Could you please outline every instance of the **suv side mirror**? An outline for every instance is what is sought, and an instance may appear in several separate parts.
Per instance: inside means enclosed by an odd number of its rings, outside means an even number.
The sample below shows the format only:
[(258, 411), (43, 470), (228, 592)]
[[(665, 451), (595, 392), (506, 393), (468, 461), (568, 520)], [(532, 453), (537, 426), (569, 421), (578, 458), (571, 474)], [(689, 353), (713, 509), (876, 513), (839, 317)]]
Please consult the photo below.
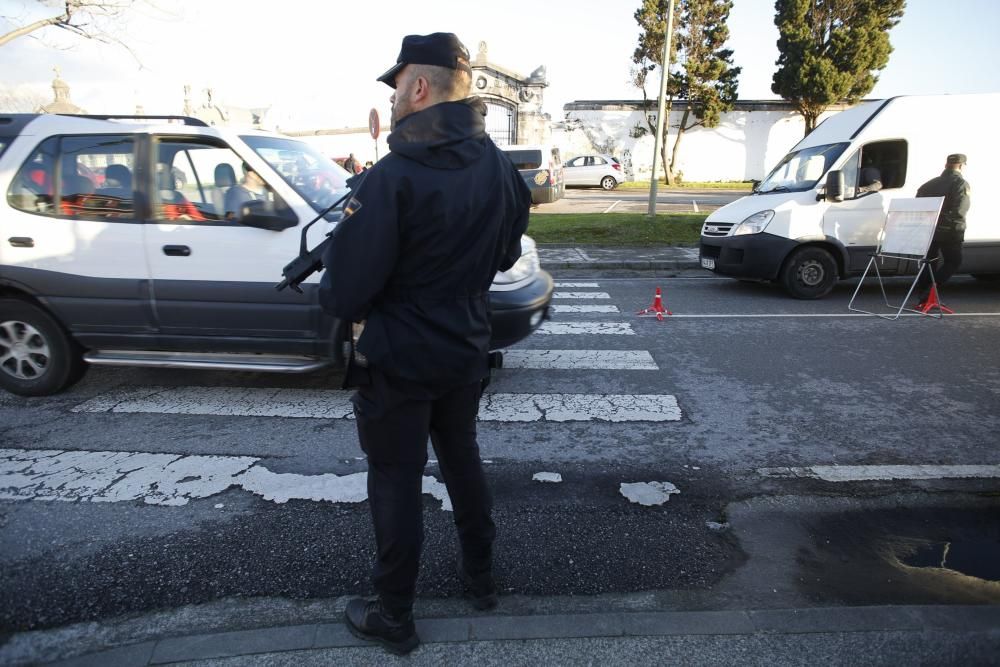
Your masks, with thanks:
[(272, 203), (263, 201), (249, 201), (240, 207), (240, 216), (236, 221), (243, 225), (278, 232), (296, 226), (298, 222), (297, 218), (292, 211), (288, 210), (277, 212), (270, 210)]
[(825, 197), (828, 201), (841, 202), (844, 198), (843, 194), (845, 189), (845, 180), (842, 171), (838, 170), (832, 170), (827, 175), (825, 189)]

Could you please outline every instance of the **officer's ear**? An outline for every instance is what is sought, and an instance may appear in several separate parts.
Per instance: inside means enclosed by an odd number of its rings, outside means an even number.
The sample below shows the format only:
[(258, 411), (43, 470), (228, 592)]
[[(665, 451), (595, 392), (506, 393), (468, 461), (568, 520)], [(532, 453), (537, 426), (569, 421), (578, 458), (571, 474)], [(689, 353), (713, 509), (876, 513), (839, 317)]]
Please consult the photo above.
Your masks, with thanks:
[(431, 97), (431, 90), (429, 80), (423, 76), (417, 76), (414, 82), (413, 97), (415, 102), (425, 102)]

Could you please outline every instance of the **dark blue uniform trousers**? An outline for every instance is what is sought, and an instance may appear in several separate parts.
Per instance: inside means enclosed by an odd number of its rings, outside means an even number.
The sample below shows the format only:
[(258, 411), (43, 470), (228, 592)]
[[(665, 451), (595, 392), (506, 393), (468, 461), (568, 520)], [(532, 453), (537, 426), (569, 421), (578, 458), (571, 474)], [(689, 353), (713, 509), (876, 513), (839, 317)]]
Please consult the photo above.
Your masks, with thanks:
[[(934, 268), (935, 283), (939, 286), (947, 282), (961, 266), (963, 255), (963, 236), (940, 236), (936, 235), (929, 248), (927, 256)], [(924, 301), (929, 297), (931, 280), (930, 271), (925, 270), (920, 277), (915, 290), (919, 301)]]
[(485, 479), (476, 438), (476, 422), (482, 390), (480, 381), (452, 388), (433, 390), (413, 385), (370, 369), (371, 383), (360, 386), (353, 399), (360, 443), (368, 459), (368, 493), (375, 533), (377, 552), (372, 578), (375, 589), (386, 606), (395, 613), (412, 609), (423, 539), (422, 477), (427, 460), (427, 441), (429, 435), (454, 509), (454, 518), (466, 571), (475, 576), (490, 570), (496, 529), (491, 517), (492, 497)]

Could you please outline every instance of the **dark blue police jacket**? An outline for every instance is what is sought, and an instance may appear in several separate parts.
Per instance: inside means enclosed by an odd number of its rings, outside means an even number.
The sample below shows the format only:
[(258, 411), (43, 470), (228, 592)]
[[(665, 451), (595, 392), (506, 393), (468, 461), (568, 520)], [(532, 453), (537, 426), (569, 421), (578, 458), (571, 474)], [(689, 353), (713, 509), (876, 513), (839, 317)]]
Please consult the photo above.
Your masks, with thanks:
[(518, 172), (485, 133), (485, 105), (475, 97), (457, 102), (441, 103), (402, 118), (388, 140), (391, 153), (365, 172), (344, 211), (350, 215), (339, 223), (322, 261), (326, 268), (320, 286), (320, 302), (328, 312), (346, 321), (368, 320), (357, 348), (379, 372), (430, 387), (452, 387), (482, 379), (488, 373), (487, 356), (491, 330), (488, 291), (496, 271), (509, 269), (520, 257), (520, 239), (528, 224), (530, 193)]

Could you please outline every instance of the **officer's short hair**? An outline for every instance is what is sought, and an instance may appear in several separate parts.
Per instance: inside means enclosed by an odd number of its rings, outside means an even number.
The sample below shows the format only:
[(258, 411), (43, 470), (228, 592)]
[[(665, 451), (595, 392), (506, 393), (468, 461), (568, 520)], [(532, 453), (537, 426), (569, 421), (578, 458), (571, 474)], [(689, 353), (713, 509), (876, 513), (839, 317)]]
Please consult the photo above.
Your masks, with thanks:
[(472, 82), (470, 73), (462, 69), (454, 69), (431, 65), (411, 65), (417, 75), (421, 76), (427, 80), (434, 94), (448, 100), (456, 100), (463, 99), (469, 96)]

